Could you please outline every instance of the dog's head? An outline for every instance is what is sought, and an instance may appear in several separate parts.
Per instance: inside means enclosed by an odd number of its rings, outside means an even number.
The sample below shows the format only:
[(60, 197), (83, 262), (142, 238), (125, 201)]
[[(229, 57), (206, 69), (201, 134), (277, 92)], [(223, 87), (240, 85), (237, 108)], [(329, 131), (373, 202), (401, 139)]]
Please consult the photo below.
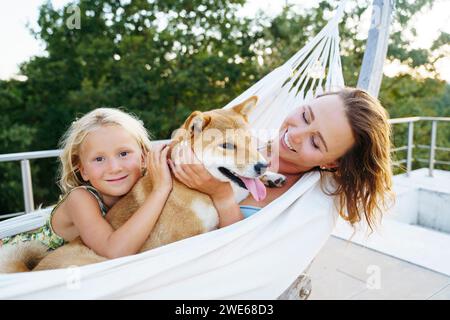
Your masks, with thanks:
[(257, 97), (253, 96), (243, 102), (229, 109), (217, 109), (206, 112), (195, 111), (190, 115), (181, 128), (173, 137), (172, 154), (180, 143), (187, 143), (191, 146), (194, 153), (212, 175), (221, 180), (230, 182), (248, 190), (256, 200), (262, 200), (265, 196), (265, 188), (259, 178), (266, 170), (269, 164), (258, 151), (256, 140), (251, 134), (247, 117), (256, 105)]

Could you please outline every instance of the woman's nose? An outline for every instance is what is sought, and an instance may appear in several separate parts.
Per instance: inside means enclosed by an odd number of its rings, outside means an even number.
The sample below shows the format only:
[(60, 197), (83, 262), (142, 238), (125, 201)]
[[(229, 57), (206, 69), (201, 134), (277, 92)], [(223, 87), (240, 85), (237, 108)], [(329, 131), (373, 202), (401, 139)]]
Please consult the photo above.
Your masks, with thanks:
[(289, 128), (288, 132), (289, 134), (289, 138), (292, 142), (296, 144), (300, 144), (304, 139), (307, 134), (308, 134), (308, 130), (306, 128), (298, 126), (299, 127), (293, 127)]

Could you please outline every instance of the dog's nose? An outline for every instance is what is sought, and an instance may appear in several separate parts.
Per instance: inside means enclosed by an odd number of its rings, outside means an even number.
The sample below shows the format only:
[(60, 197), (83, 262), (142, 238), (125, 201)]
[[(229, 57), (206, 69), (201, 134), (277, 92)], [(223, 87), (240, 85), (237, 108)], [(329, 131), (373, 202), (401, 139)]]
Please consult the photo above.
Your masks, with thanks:
[(255, 164), (254, 168), (256, 173), (259, 175), (265, 172), (268, 166), (268, 163), (264, 162), (259, 162)]

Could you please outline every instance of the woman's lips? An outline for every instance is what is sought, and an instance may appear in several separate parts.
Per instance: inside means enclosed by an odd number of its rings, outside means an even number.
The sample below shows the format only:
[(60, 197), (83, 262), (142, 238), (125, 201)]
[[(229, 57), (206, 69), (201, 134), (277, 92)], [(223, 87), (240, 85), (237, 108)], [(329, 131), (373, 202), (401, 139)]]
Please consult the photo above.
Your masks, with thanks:
[(289, 138), (287, 136), (288, 131), (286, 128), (286, 130), (280, 138), (280, 142), (283, 146), (286, 149), (294, 153), (296, 153), (296, 151), (292, 149), (286, 144), (285, 139)]

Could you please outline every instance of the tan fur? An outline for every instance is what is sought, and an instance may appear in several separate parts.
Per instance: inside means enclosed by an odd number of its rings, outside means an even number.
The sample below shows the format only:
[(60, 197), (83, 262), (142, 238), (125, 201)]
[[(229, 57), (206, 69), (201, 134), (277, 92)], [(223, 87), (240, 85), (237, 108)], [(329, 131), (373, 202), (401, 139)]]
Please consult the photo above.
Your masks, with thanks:
[[(202, 208), (210, 208), (215, 214), (218, 222), (217, 212), (209, 196), (189, 188), (174, 179), (172, 191), (158, 220), (148, 239), (141, 248), (141, 252), (206, 232), (211, 231), (206, 229), (196, 213), (190, 209), (194, 200), (202, 202)], [(218, 109), (203, 113), (197, 111), (191, 114), (182, 126), (187, 132), (176, 134), (170, 147), (172, 152), (181, 141), (188, 139), (193, 145), (194, 152), (200, 146), (207, 151), (215, 150), (209, 141), (195, 141), (195, 134), (207, 128), (214, 128), (224, 133), (226, 129), (244, 129), (239, 134), (235, 134), (232, 139), (238, 148), (246, 148), (242, 154), (250, 161), (256, 162), (262, 159), (256, 148), (251, 150), (244, 143), (250, 136), (247, 126), (247, 114), (256, 103), (257, 97), (252, 97), (231, 109), (226, 110)], [(34, 270), (42, 270), (84, 265), (103, 261), (107, 259), (97, 255), (83, 244), (80, 237), (47, 255), (37, 266)], [(114, 229), (119, 229), (141, 205), (152, 189), (153, 184), (150, 176), (146, 175), (137, 182), (130, 192), (117, 202), (107, 215), (107, 219)], [(18, 272), (20, 266), (16, 266)]]
[(25, 272), (32, 270), (38, 263), (42, 259), (48, 254), (47, 247), (37, 241), (29, 241), (27, 242), (19, 243), (16, 245), (5, 245), (0, 248), (0, 273)]
[(32, 271), (38, 271), (52, 269), (65, 268), (73, 266), (80, 266), (99, 262), (106, 261), (107, 259), (96, 254), (95, 252), (84, 245), (80, 238), (76, 238), (76, 239), (65, 245), (53, 251), (44, 258), (39, 263)]

